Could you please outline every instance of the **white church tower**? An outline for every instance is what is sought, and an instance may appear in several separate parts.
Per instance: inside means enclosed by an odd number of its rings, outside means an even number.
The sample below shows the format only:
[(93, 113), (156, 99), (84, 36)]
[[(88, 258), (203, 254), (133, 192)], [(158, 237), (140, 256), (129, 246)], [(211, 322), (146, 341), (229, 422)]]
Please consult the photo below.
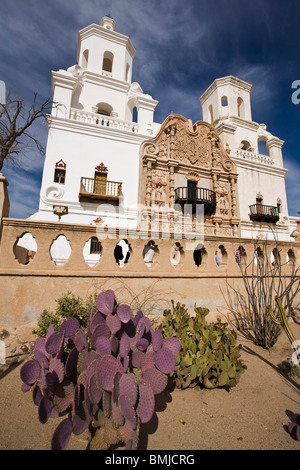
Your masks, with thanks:
[[(208, 189), (216, 201), (215, 213), (206, 214), (207, 234), (223, 234), (253, 238), (273, 236), (271, 232), (274, 228), (280, 240), (291, 240), (290, 235), (294, 227), (288, 213), (282, 152), (283, 141), (269, 133), (265, 125), (253, 122), (251, 108), (251, 84), (232, 76), (216, 79), (200, 98), (205, 126), (200, 120), (194, 125), (182, 116), (170, 114), (162, 124), (154, 122), (154, 111), (158, 102), (144, 92), (138, 82), (131, 82), (135, 50), (129, 38), (116, 30), (116, 22), (110, 17), (104, 17), (99, 24), (92, 24), (79, 31), (76, 64), (66, 69), (52, 72), (53, 101), (57, 103), (48, 117), (48, 137), (40, 197), (39, 211), (29, 218), (37, 220), (91, 225), (99, 222), (103, 227), (136, 229), (139, 225), (139, 204), (147, 205), (158, 199), (152, 193), (160, 191), (162, 200), (173, 210), (174, 201), (185, 201), (184, 194), (196, 204), (203, 203), (203, 195)], [(227, 206), (220, 208), (221, 202)]]
[(132, 83), (132, 72), (135, 50), (129, 38), (116, 31), (116, 23), (111, 17), (103, 17), (99, 25), (92, 24), (79, 31), (77, 54), (77, 63), (66, 70), (52, 71), (53, 101), (60, 104), (53, 107), (52, 114), (48, 118), (48, 137), (41, 190), (39, 211), (31, 219), (54, 221), (61, 220), (68, 223), (90, 224), (100, 216), (104, 225), (118, 227), (136, 227), (139, 179), (139, 150), (141, 142), (155, 134), (159, 126), (153, 120), (153, 114), (158, 102), (149, 95), (145, 94), (138, 83)]
[(200, 98), (203, 112), (203, 120), (213, 124), (223, 144), (227, 148), (230, 156), (236, 165), (238, 173), (238, 186), (241, 236), (253, 238), (258, 236), (262, 236), (271, 231), (270, 227), (276, 228), (276, 232), (280, 239), (290, 240), (290, 232), (285, 183), (285, 175), (287, 170), (283, 168), (282, 149), (283, 141), (268, 132), (265, 124), (258, 124), (252, 120), (251, 104), (250, 100), (252, 85), (233, 76), (228, 76), (215, 80)]

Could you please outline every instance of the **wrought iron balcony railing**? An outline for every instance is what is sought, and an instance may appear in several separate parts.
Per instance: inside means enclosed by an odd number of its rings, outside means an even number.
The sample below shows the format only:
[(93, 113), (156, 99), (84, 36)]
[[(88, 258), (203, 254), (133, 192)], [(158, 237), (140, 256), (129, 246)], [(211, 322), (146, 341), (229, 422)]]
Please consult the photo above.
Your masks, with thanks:
[(113, 181), (104, 180), (102, 181), (97, 179), (82, 177), (81, 179), (79, 197), (82, 198), (110, 200), (118, 201), (121, 195), (122, 191), (122, 183)]
[(265, 222), (274, 223), (278, 222), (279, 218), (279, 214), (278, 207), (259, 204), (254, 204), (249, 207), (250, 211), (249, 215), (251, 220), (254, 221), (258, 221)]
[(216, 193), (213, 191), (206, 188), (201, 188), (179, 187), (175, 189), (175, 203), (180, 204), (183, 210), (185, 204), (191, 204), (194, 210), (195, 210), (197, 204), (204, 204), (204, 215), (211, 215), (215, 213), (216, 207)]

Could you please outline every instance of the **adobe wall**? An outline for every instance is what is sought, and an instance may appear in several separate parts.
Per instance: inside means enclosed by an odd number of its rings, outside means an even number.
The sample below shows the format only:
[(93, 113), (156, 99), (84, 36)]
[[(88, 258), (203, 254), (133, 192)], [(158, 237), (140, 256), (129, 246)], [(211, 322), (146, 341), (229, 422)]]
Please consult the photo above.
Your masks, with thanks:
[[(4, 218), (0, 254), (0, 324), (27, 323), (35, 323), (43, 309), (48, 308), (53, 309), (56, 304), (55, 300), (68, 291), (83, 297), (108, 288), (114, 289), (120, 302), (128, 302), (135, 306), (145, 304), (146, 313), (158, 313), (168, 306), (171, 300), (183, 302), (191, 308), (195, 305), (208, 307), (213, 313), (226, 308), (225, 297), (227, 283), (243, 290), (243, 284), (239, 267), (235, 260), (235, 254), (238, 247), (242, 245), (246, 252), (247, 261), (253, 258), (254, 240), (229, 237), (206, 236), (203, 243), (205, 250), (201, 265), (197, 267), (193, 259), (193, 248), (197, 242), (184, 239), (155, 238), (152, 233), (126, 234), (131, 247), (131, 255), (128, 263), (122, 268), (115, 262), (114, 249), (122, 234), (111, 230), (99, 233), (99, 229), (94, 226), (44, 222)], [(37, 243), (37, 251), (27, 265), (20, 264), (14, 253), (14, 245), (23, 234), (30, 232)], [(51, 257), (50, 248), (53, 242), (59, 235), (64, 235), (70, 243), (71, 251), (69, 259), (61, 266), (56, 265)], [(102, 251), (100, 261), (93, 267), (89, 267), (83, 256), (83, 246), (93, 236), (98, 236), (101, 241)], [(142, 254), (145, 246), (152, 238), (155, 242), (157, 251), (152, 267), (146, 266)], [(284, 260), (288, 251), (293, 250), (298, 265), (300, 257), (300, 242), (280, 242), (281, 255)], [(170, 252), (175, 241), (181, 245), (181, 255), (179, 265), (173, 266), (170, 261)], [(214, 256), (217, 248), (222, 245), (224, 253), (221, 266), (217, 266)], [(286, 265), (283, 269), (283, 275), (289, 275), (292, 266)], [(274, 246), (274, 242), (269, 241), (268, 246), (269, 256)]]

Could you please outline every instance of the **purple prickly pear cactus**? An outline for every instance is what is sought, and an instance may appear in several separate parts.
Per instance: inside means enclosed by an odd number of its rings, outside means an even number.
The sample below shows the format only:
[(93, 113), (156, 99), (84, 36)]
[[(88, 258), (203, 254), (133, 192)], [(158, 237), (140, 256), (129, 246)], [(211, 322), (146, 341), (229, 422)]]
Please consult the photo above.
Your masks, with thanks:
[(57, 427), (53, 435), (51, 449), (66, 449), (72, 433), (79, 435), (91, 425), (96, 428), (101, 427), (108, 440), (107, 446), (117, 444), (119, 440), (125, 443), (128, 449), (137, 449), (140, 423), (146, 423), (152, 418), (155, 407), (154, 395), (161, 393), (167, 385), (167, 375), (175, 370), (175, 361), (180, 349), (180, 342), (175, 338), (163, 339), (161, 328), (153, 330), (150, 320), (140, 310), (135, 315), (130, 307), (124, 304), (118, 305), (113, 290), (106, 290), (97, 297), (96, 310), (92, 309), (89, 323), (86, 332), (80, 329), (77, 319), (70, 317), (62, 323), (57, 334), (51, 324), (44, 338), (37, 338), (34, 348), (34, 358), (23, 365), (20, 372), (23, 393), (32, 390), (34, 402), (38, 408), (38, 417), (43, 424), (50, 418), (68, 415)]

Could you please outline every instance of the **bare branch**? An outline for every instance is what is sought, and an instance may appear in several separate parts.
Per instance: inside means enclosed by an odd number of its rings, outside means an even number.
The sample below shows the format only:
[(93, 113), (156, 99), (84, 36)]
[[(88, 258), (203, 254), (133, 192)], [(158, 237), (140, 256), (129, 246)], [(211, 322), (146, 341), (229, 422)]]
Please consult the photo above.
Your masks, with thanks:
[(35, 92), (31, 106), (27, 109), (24, 103), (24, 100), (13, 96), (12, 92), (8, 92), (5, 105), (0, 103), (0, 172), (6, 159), (12, 161), (17, 158), (25, 156), (32, 143), (41, 155), (45, 150), (39, 139), (34, 136), (30, 129), (34, 122), (40, 119), (46, 119), (47, 114), (51, 112), (53, 106), (55, 107), (60, 105), (48, 99), (38, 107), (37, 102), (37, 95)]

